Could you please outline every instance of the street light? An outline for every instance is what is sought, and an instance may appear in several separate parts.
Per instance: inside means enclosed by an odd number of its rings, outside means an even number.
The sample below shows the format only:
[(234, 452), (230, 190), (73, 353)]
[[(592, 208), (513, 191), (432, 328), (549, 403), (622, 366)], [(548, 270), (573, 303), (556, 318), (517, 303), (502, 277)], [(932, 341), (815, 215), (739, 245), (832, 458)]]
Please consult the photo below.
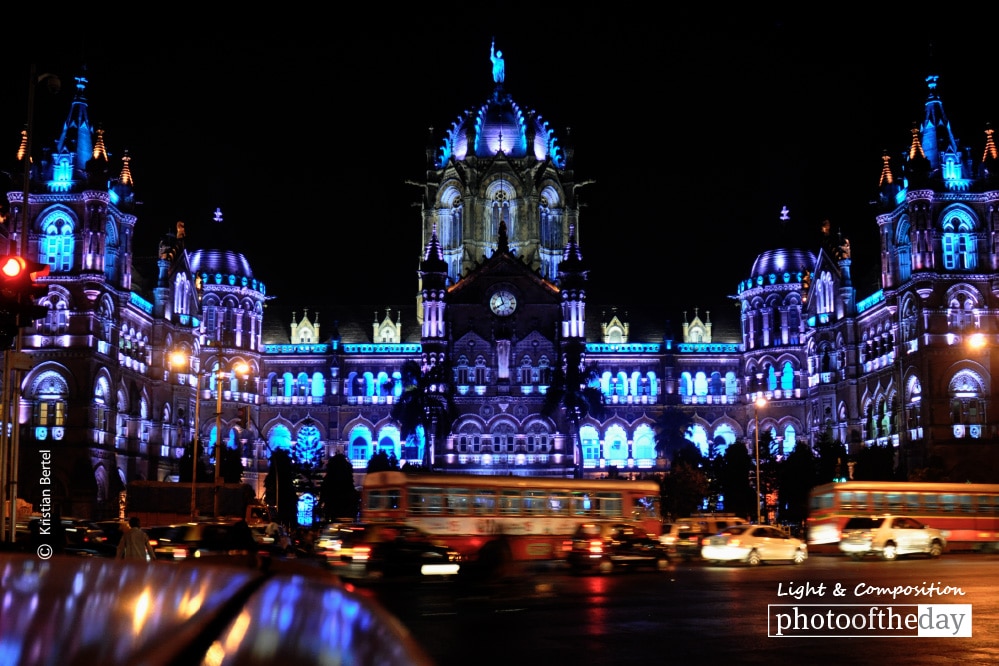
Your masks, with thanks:
[[(200, 369), (196, 374), (196, 394), (193, 423), (194, 427), (194, 434), (192, 446), (192, 469), (191, 492), (191, 517), (192, 521), (196, 520), (198, 515), (196, 491), (200, 430), (201, 374)], [(171, 364), (177, 368), (190, 364), (193, 371), (193, 357), (189, 357), (184, 351), (176, 351), (171, 354)]]
[(762, 523), (761, 505), (760, 468), (759, 439), (759, 422), (758, 415), (759, 409), (763, 408), (767, 403), (766, 399), (760, 395), (755, 402), (754, 412), (755, 428), (755, 453), (757, 508), (757, 525)]
[[(221, 490), (223, 483), (221, 464), (224, 445), (221, 429), (222, 403), (222, 389), (221, 382), (225, 375), (223, 371), (221, 362), (217, 362), (215, 370), (215, 387), (217, 396), (216, 405), (216, 419), (215, 474), (214, 515), (217, 520), (220, 516), (220, 504)], [(245, 375), (249, 370), (249, 366), (244, 362), (238, 361), (232, 366), (231, 375)]]

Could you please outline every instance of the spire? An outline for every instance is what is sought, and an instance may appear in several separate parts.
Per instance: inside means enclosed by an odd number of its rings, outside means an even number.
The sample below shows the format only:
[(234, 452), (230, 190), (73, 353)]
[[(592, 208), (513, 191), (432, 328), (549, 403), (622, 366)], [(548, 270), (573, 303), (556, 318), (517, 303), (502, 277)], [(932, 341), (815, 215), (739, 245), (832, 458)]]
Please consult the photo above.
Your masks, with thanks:
[(942, 155), (946, 153), (958, 153), (957, 142), (953, 135), (949, 121), (944, 113), (943, 106), (937, 91), (939, 75), (930, 75), (925, 78), (929, 90), (926, 105), (926, 115), (922, 125), (922, 137), (924, 153), (934, 170), (942, 166)]
[(582, 254), (576, 240), (575, 225), (570, 223), (569, 232), (569, 237), (566, 245), (563, 251), (563, 262), (568, 261), (582, 261)]
[(912, 160), (919, 158), (920, 159), (925, 159), (926, 157), (922, 145), (920, 137), (920, 131), (918, 125), (914, 124), (911, 130), (912, 139), (909, 152), (909, 159)]
[(432, 228), (431, 237), (425, 248), (424, 257), (420, 267), (420, 271), (423, 278), (423, 283), (426, 288), (443, 289), (446, 285), (448, 266), (443, 257), (443, 251), (440, 244), (435, 223)]
[(17, 153), (17, 160), (19, 163), (23, 161), (27, 152), (27, 143), (28, 133), (27, 129), (23, 129), (21, 133), (21, 141)]
[(56, 147), (57, 153), (75, 153), (74, 169), (83, 170), (87, 162), (93, 156), (93, 138), (88, 113), (88, 107), (85, 92), (88, 81), (85, 75), (75, 77), (76, 85), (76, 93), (69, 113)]
[(130, 158), (126, 149), (123, 156), (123, 165), (120, 177), (120, 182), (124, 185), (132, 186), (133, 184), (129, 166)]
[(882, 158), (883, 165), (879, 185), (879, 187), (883, 187), (886, 185), (891, 185), (893, 182), (893, 177), (890, 166), (890, 158), (887, 151), (884, 151)]
[(986, 127), (985, 133), (986, 135), (986, 144), (982, 161), (985, 162), (989, 160), (996, 161), (999, 157), (994, 140), (994, 130), (990, 122)]
[(107, 162), (108, 156), (104, 141), (104, 130), (99, 128), (96, 132), (97, 138), (93, 148), (92, 159), (102, 159)]
[(926, 156), (921, 139), (921, 133), (918, 125), (914, 124), (911, 130), (912, 139), (904, 168), (908, 181), (907, 186), (920, 186), (924, 185), (926, 180), (929, 176), (932, 169), (931, 161)]
[(559, 283), (564, 288), (579, 288), (586, 280), (589, 272), (576, 239), (575, 225), (570, 223), (569, 232), (569, 237), (563, 252), (562, 260), (558, 265)]

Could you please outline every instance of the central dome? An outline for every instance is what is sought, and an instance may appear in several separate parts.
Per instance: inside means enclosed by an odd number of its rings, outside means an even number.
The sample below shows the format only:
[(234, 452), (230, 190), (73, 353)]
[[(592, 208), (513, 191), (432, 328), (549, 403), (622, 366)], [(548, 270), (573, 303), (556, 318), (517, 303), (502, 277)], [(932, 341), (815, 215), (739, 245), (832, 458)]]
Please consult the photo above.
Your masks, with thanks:
[(501, 153), (512, 158), (522, 158), (532, 156), (540, 162), (550, 157), (557, 166), (564, 167), (564, 160), (556, 143), (554, 133), (535, 111), (523, 109), (498, 86), (489, 100), (479, 108), (468, 110), (453, 123), (447, 132), (436, 160), (436, 167), (441, 168), (452, 158), (461, 161), (469, 157), (490, 157)]

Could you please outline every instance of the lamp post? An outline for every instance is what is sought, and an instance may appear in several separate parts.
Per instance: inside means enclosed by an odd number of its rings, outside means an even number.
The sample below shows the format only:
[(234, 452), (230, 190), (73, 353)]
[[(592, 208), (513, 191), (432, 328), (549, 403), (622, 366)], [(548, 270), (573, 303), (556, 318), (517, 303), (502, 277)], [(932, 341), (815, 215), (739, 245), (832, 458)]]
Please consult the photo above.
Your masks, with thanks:
[[(215, 369), (216, 407), (216, 418), (215, 429), (216, 435), (215, 468), (214, 509), (214, 516), (217, 520), (220, 516), (220, 509), (221, 489), (223, 484), (222, 471), (222, 455), (226, 445), (223, 441), (221, 427), (222, 405), (222, 380), (225, 375), (223, 371), (221, 362), (218, 362)], [(237, 362), (233, 365), (231, 375), (238, 375), (245, 374), (248, 370), (247, 363)]]
[[(0, 436), (0, 540), (14, 542), (16, 538), (17, 502), (19, 475), (20, 427), (18, 409), (18, 393), (13, 389), (19, 385), (21, 373), (31, 369), (28, 359), (22, 353), (22, 343), (20, 331), (14, 337), (14, 348), (3, 350), (3, 396), (0, 411), (0, 423), (3, 427)], [(20, 235), (16, 252), (23, 258), (29, 258), (29, 206), (34, 105), (36, 86), (45, 82), (50, 93), (58, 93), (61, 86), (60, 77), (51, 73), (38, 74), (36, 65), (32, 63), (29, 68), (29, 79), (26, 123), (24, 132), (23, 177), (23, 189), (20, 216)], [(13, 254), (16, 249), (12, 246), (7, 249)]]
[[(194, 414), (193, 422), (194, 432), (192, 443), (192, 468), (191, 491), (191, 517), (192, 521), (196, 520), (198, 515), (197, 500), (198, 447), (200, 435), (200, 402), (201, 380), (202, 374), (199, 369), (196, 373), (196, 388)], [(189, 364), (194, 371), (193, 357), (189, 357), (184, 351), (178, 351), (171, 353), (171, 364), (177, 367)]]
[(757, 504), (757, 524), (762, 524), (762, 515), (761, 508), (762, 498), (760, 482), (760, 465), (759, 442), (759, 421), (758, 416), (759, 410), (766, 405), (767, 400), (760, 395), (755, 402), (754, 410), (755, 430), (755, 468)]

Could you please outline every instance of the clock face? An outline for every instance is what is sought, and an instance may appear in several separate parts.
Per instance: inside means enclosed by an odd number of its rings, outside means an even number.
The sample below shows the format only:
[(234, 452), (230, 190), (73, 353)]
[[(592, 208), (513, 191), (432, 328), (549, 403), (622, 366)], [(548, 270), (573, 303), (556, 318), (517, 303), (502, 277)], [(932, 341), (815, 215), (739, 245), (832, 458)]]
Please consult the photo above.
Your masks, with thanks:
[(517, 304), (515, 296), (508, 291), (502, 290), (494, 293), (490, 299), (489, 304), (492, 311), (499, 316), (507, 316), (511, 314), (515, 311)]

